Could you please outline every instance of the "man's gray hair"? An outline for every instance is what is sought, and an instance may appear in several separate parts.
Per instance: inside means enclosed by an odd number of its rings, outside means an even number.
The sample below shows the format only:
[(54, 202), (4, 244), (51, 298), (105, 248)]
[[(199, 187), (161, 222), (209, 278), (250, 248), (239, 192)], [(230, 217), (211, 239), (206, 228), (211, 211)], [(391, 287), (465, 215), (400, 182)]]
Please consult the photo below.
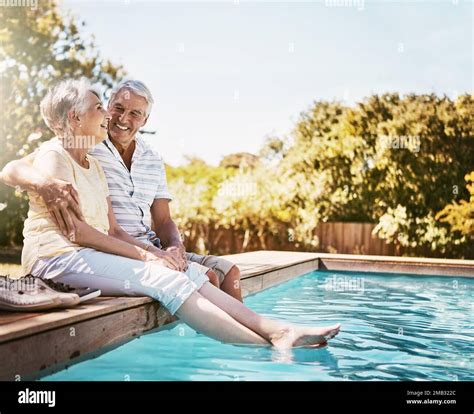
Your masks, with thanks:
[(79, 80), (69, 79), (61, 81), (49, 89), (47, 93), (40, 103), (41, 114), (47, 126), (59, 137), (64, 137), (69, 136), (72, 132), (68, 116), (69, 111), (73, 111), (80, 115), (84, 113), (86, 109), (86, 98), (89, 91), (100, 97), (100, 93), (98, 89), (92, 85), (86, 78), (80, 78)]
[(124, 89), (128, 89), (133, 92), (133, 93), (142, 97), (146, 100), (148, 104), (146, 112), (147, 117), (151, 112), (152, 106), (154, 102), (153, 96), (147, 86), (142, 82), (138, 80), (133, 80), (129, 79), (127, 80), (123, 80), (112, 89), (109, 102), (112, 102), (115, 96), (120, 90)]

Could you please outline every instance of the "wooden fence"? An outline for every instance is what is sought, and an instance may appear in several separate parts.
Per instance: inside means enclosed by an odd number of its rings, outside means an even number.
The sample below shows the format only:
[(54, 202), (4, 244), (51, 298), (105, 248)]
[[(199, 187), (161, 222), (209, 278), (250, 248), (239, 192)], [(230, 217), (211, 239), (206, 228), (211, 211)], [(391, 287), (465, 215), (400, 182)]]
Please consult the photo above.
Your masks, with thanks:
[(372, 235), (372, 232), (376, 224), (371, 223), (333, 222), (319, 224), (315, 232), (320, 242), (318, 251), (331, 253), (352, 254), (385, 255), (393, 255), (398, 254), (397, 247), (393, 244), (387, 244), (386, 241)]
[[(289, 240), (288, 234), (284, 233), (278, 236), (265, 237), (224, 228), (213, 228), (213, 226), (198, 226), (190, 232), (190, 237), (185, 237), (185, 244), (188, 251), (198, 251), (221, 255), (238, 253), (247, 251), (264, 250), (303, 250), (308, 251), (308, 247), (299, 245)], [(370, 223), (330, 222), (328, 223), (320, 223), (314, 232), (320, 243), (311, 251), (333, 253), (379, 255), (401, 255), (405, 250), (393, 244), (388, 244), (383, 240), (371, 234), (376, 224)]]

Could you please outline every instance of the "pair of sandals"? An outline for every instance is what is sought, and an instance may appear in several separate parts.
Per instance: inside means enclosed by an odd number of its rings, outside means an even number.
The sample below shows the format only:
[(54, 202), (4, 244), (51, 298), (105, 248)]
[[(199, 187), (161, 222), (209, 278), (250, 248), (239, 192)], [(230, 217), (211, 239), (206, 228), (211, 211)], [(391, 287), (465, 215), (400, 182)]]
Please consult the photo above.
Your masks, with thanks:
[(19, 278), (11, 278), (8, 276), (0, 276), (0, 309), (3, 310), (17, 312), (29, 312), (46, 310), (56, 308), (72, 308), (80, 303), (98, 296), (102, 293), (99, 289), (83, 288), (74, 288), (66, 284), (55, 282), (48, 279), (43, 279), (29, 274)]

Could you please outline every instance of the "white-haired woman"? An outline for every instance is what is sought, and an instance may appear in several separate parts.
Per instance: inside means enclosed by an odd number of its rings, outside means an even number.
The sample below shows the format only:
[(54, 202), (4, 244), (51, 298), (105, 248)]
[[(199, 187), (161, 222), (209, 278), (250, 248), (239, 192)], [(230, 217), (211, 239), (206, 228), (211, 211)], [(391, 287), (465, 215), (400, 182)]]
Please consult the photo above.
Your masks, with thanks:
[(104, 295), (113, 296), (149, 296), (161, 302), (169, 311), (198, 331), (224, 342), (269, 345), (284, 348), (299, 346), (318, 346), (338, 333), (339, 325), (321, 328), (295, 326), (265, 318), (255, 313), (236, 300), (212, 285), (197, 265), (191, 263), (185, 272), (181, 272), (159, 257), (139, 247), (133, 237), (120, 229), (114, 217), (105, 176), (97, 160), (88, 154), (88, 150), (106, 138), (109, 115), (104, 107), (98, 94), (86, 80), (64, 80), (47, 92), (41, 104), (41, 112), (48, 127), (56, 134), (56, 138), (44, 143), (36, 154), (34, 165), (46, 175), (73, 183), (81, 205), (84, 221), (75, 220), (76, 234), (74, 241), (66, 238), (52, 219), (42, 198), (33, 192), (29, 193), (30, 207), (24, 230), (25, 239), (22, 260), (25, 270), (36, 276), (48, 278), (77, 287), (84, 286), (100, 289)]

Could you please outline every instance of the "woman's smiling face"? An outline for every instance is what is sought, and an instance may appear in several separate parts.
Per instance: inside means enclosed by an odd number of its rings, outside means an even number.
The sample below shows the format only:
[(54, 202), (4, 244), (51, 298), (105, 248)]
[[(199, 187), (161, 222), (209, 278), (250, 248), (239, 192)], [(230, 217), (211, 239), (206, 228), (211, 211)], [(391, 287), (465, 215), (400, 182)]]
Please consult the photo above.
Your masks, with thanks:
[(80, 129), (81, 135), (95, 139), (95, 144), (97, 144), (104, 140), (107, 136), (108, 123), (111, 117), (107, 110), (105, 109), (101, 100), (95, 93), (88, 91), (84, 104), (85, 109), (84, 113), (80, 117)]

